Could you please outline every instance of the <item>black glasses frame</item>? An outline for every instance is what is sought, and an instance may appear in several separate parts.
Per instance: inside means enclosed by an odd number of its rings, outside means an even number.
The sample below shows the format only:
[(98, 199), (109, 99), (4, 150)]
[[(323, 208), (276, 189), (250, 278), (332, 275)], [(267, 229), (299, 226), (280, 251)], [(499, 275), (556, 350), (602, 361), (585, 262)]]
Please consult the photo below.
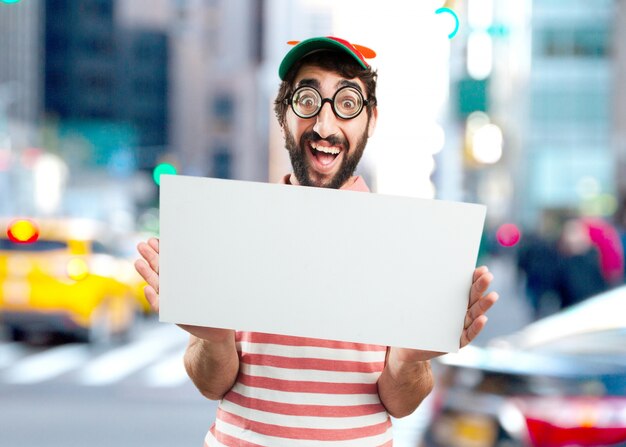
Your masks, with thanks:
[[(365, 99), (362, 93), (357, 89), (351, 86), (346, 86), (342, 87), (336, 91), (332, 98), (323, 98), (320, 92), (316, 88), (309, 86), (301, 86), (294, 91), (291, 96), (283, 100), (284, 104), (290, 105), (294, 113), (300, 118), (307, 119), (317, 116), (321, 111), (325, 103), (329, 102), (332, 110), (335, 116), (340, 119), (345, 120), (353, 119), (360, 115), (364, 108), (365, 108), (371, 104), (375, 104), (375, 100), (371, 99)], [(335, 107), (335, 100), (338, 94), (347, 88), (355, 91), (361, 98), (361, 108), (352, 116), (344, 116), (337, 111)], [(317, 93), (320, 100), (319, 106), (315, 113), (308, 115), (300, 114), (294, 104), (294, 99), (300, 91), (306, 89), (310, 89)]]

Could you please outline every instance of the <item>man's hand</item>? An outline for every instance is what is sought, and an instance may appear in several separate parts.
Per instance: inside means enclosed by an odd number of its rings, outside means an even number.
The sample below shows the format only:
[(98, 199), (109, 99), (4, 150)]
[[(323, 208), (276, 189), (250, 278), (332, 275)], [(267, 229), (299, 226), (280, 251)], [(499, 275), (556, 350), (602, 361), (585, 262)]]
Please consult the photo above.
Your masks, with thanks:
[[(144, 293), (153, 310), (158, 312), (159, 308), (159, 240), (156, 238), (151, 238), (146, 242), (142, 242), (138, 244), (137, 248), (142, 258), (137, 260), (134, 265), (138, 272), (148, 284), (144, 289)], [(229, 339), (234, 336), (234, 331), (227, 329), (212, 328), (206, 327), (180, 324), (180, 327), (191, 334), (199, 338), (215, 342), (222, 342)]]
[[(473, 274), (473, 282), (470, 290), (468, 306), (464, 322), (464, 328), (460, 340), (461, 349), (475, 339), (485, 326), (488, 319), (486, 313), (498, 299), (499, 295), (495, 292), (486, 293), (493, 279), (493, 275), (488, 270), (486, 266), (476, 268)], [(394, 351), (394, 359), (400, 362), (422, 361), (426, 361), (445, 354), (444, 352), (418, 350), (399, 348), (390, 348)]]
[[(433, 385), (432, 373), (428, 361), (445, 353), (440, 352), (390, 347), (388, 353), (385, 368), (378, 382), (381, 400), (390, 414), (396, 417), (402, 417), (410, 414), (429, 393)], [(470, 291), (467, 310), (464, 323), (464, 328), (459, 342), (461, 348), (470, 343), (483, 329), (487, 321), (486, 313), (498, 299), (498, 294), (494, 292), (486, 293), (494, 277), (484, 265), (474, 270), (473, 281)]]
[[(220, 400), (233, 385), (238, 374), (239, 362), (235, 341), (235, 330), (179, 324), (180, 327), (191, 334), (188, 347), (185, 353), (184, 362), (188, 374), (201, 393), (206, 397), (213, 400)], [(155, 311), (159, 311), (159, 239), (151, 238), (146, 242), (142, 242), (138, 244), (137, 248), (142, 257), (135, 262), (135, 268), (148, 284), (144, 289), (145, 297)]]
[(468, 309), (465, 317), (464, 328), (461, 336), (460, 345), (461, 349), (475, 339), (485, 326), (488, 319), (486, 313), (498, 299), (499, 295), (495, 292), (486, 293), (490, 286), (493, 280), (493, 276), (485, 265), (475, 269), (473, 276), (473, 282), (470, 293)]
[(137, 245), (137, 249), (142, 258), (135, 261), (135, 267), (137, 271), (144, 279), (148, 284), (144, 289), (144, 293), (153, 310), (158, 313), (159, 307), (159, 299), (158, 295), (159, 287), (159, 240), (156, 238), (151, 238), (146, 242), (141, 242)]

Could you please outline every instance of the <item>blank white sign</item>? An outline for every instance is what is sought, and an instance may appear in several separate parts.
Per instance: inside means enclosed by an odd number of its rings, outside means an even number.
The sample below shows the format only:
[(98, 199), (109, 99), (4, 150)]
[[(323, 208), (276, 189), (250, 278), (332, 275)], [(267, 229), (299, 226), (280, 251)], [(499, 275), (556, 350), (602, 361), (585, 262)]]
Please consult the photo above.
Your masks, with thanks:
[(482, 205), (391, 196), (339, 190), (181, 176), (162, 176), (160, 198), (160, 321), (177, 323), (449, 352), (458, 351), (486, 210)]

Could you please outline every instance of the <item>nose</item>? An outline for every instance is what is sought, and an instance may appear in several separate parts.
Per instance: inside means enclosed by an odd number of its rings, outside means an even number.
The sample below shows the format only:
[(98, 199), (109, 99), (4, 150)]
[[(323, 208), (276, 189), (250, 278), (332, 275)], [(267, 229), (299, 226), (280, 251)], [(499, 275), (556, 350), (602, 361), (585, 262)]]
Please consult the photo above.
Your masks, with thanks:
[(323, 103), (318, 115), (316, 117), (316, 123), (312, 129), (322, 138), (326, 138), (337, 133), (337, 119), (332, 109), (330, 102)]

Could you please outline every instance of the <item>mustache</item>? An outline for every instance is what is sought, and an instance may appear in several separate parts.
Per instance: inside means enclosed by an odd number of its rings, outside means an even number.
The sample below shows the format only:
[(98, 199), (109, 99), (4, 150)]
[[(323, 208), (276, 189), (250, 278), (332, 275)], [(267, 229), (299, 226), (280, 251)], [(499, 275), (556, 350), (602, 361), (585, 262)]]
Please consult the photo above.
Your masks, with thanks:
[(304, 142), (308, 140), (314, 143), (322, 141), (328, 142), (327, 143), (332, 146), (343, 146), (345, 150), (349, 150), (349, 144), (347, 140), (343, 138), (336, 135), (332, 135), (326, 138), (322, 138), (317, 132), (313, 131), (308, 131), (303, 134), (301, 138), (301, 143), (304, 148)]

